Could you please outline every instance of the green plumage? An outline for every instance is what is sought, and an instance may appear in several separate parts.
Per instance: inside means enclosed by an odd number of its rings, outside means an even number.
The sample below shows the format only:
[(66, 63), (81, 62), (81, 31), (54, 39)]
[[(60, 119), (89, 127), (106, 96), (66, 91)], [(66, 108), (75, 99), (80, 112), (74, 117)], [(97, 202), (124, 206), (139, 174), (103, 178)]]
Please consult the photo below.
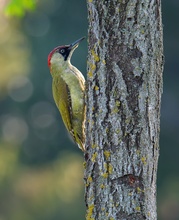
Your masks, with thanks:
[(84, 147), (85, 137), (84, 131), (85, 115), (85, 104), (84, 100), (85, 96), (85, 79), (81, 73), (78, 69), (71, 65), (70, 60), (65, 61), (62, 55), (58, 53), (54, 53), (51, 58), (50, 72), (51, 72), (53, 79), (52, 87), (53, 95), (56, 104), (61, 114), (64, 123), (67, 129), (76, 143), (78, 144), (79, 148), (85, 151), (85, 145)]
[[(72, 75), (70, 80), (70, 76), (68, 79), (70, 86), (68, 86), (68, 85), (62, 77), (58, 75), (53, 78), (53, 86), (52, 84), (53, 92), (53, 96), (56, 104), (61, 114), (64, 123), (67, 129), (72, 136), (74, 140), (79, 146), (83, 151), (84, 149), (84, 85), (84, 81), (79, 82), (79, 81), (75, 75)], [(71, 74), (70, 71), (66, 74)]]

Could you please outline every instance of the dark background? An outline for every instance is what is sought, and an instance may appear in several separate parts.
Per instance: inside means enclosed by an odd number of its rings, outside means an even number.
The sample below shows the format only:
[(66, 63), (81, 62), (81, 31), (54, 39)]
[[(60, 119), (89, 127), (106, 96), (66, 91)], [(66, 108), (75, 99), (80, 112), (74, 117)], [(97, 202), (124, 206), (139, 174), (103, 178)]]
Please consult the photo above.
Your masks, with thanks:
[[(73, 1), (69, 0), (45, 0), (39, 2), (35, 11), (27, 13), (24, 18), (7, 18), (2, 11), (4, 5), (0, 3), (0, 65), (1, 69), (0, 78), (0, 220), (58, 220), (56, 219), (67, 220), (71, 219), (76, 220), (85, 219), (85, 214), (83, 176), (83, 156), (80, 150), (73, 144), (64, 128), (61, 118), (52, 98), (51, 87), (51, 78), (47, 64), (48, 53), (57, 45), (68, 44), (83, 36), (87, 36), (87, 18), (86, 1), (80, 0)], [(179, 0), (163, 0), (164, 47), (165, 53), (164, 88), (162, 99), (160, 151), (158, 178), (158, 212), (159, 220), (179, 220), (179, 119), (179, 85), (179, 76), (178, 72), (179, 66)], [(87, 42), (83, 41), (75, 52), (71, 62), (80, 69), (82, 73), (86, 74), (87, 48)]]

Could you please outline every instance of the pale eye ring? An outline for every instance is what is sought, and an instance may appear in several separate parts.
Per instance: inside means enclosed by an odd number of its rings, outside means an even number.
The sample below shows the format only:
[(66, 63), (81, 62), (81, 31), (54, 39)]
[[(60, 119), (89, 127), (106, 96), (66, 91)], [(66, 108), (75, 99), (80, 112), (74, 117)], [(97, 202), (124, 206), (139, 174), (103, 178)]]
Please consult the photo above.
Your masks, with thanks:
[(65, 49), (60, 49), (60, 53), (62, 54), (65, 53)]

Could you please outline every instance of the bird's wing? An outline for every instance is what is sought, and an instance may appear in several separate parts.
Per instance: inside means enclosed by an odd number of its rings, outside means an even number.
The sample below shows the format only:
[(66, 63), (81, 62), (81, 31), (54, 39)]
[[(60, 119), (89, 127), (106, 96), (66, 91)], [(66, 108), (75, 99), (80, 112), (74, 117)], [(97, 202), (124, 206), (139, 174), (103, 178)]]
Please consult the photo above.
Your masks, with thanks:
[(58, 80), (54, 81), (53, 82), (53, 96), (56, 104), (61, 114), (62, 119), (68, 131), (69, 131), (73, 138), (74, 138), (74, 134), (72, 126), (72, 106), (70, 94), (69, 88), (68, 86), (61, 77)]

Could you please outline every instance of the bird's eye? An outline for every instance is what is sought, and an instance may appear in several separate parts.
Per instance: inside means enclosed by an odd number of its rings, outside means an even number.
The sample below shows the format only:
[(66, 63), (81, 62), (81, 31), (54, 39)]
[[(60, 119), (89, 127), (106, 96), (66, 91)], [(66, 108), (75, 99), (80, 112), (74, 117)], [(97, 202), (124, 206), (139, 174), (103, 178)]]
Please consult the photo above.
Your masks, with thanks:
[(65, 53), (65, 49), (60, 49), (60, 53), (62, 54)]

